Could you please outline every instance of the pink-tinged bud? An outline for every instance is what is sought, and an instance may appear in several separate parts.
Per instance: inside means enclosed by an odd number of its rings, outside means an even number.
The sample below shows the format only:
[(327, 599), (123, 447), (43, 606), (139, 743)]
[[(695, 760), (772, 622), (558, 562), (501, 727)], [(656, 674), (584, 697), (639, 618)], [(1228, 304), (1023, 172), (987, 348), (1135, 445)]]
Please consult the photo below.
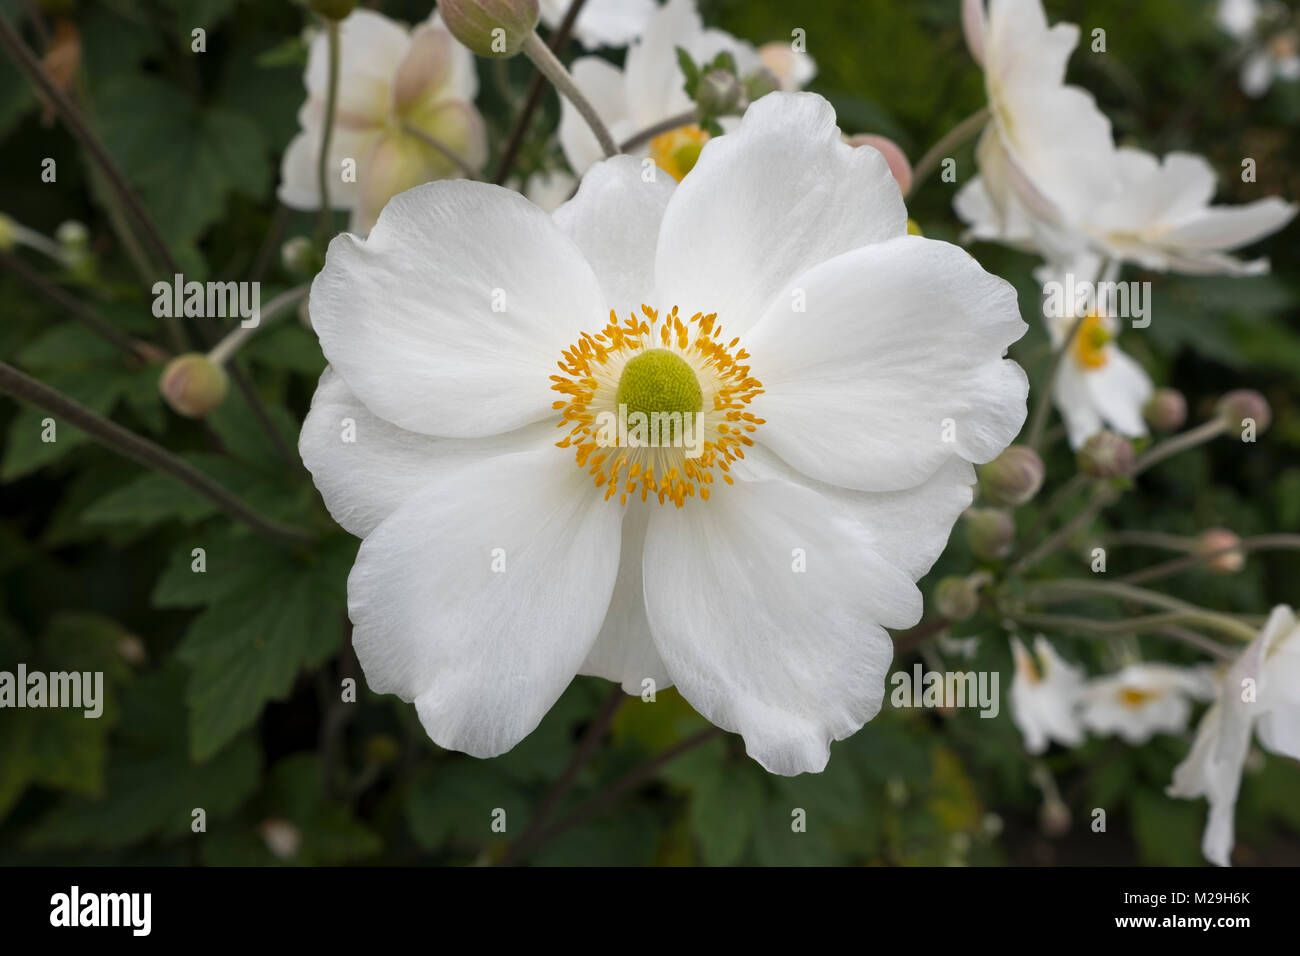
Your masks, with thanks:
[(1015, 540), (1015, 523), (1010, 513), (1001, 509), (987, 508), (972, 508), (965, 513), (967, 542), (974, 554), (983, 560), (1001, 560), (1010, 554)]
[(328, 19), (339, 21), (347, 17), (356, 6), (356, 0), (309, 0), (309, 6), (316, 13)]
[(1186, 423), (1187, 409), (1186, 401), (1182, 393), (1173, 388), (1159, 388), (1153, 394), (1144, 409), (1145, 420), (1154, 429), (1161, 431), (1176, 431)]
[(439, 0), (438, 8), (448, 29), (458, 41), (479, 56), (490, 58), (508, 58), (518, 54), (526, 38), (534, 32), (539, 19), (539, 0)]
[(1091, 436), (1079, 451), (1077, 458), (1080, 469), (1087, 475), (1094, 478), (1105, 479), (1127, 476), (1132, 469), (1135, 457), (1132, 442), (1125, 437), (1109, 431), (1101, 431)]
[(1071, 821), (1071, 815), (1068, 807), (1061, 799), (1050, 798), (1042, 804), (1039, 813), (1039, 821), (1042, 832), (1046, 835), (1054, 838), (1062, 836), (1070, 829)]
[(1241, 570), (1244, 565), (1245, 557), (1243, 550), (1225, 550), (1236, 548), (1240, 545), (1240, 538), (1230, 530), (1223, 528), (1213, 528), (1203, 532), (1197, 537), (1194, 552), (1198, 555), (1217, 555), (1206, 562), (1206, 566), (1212, 571), (1222, 574), (1230, 574)]
[(169, 405), (179, 414), (193, 418), (202, 418), (221, 404), (227, 394), (228, 380), (224, 369), (200, 353), (187, 353), (173, 359), (164, 369), (159, 384), (160, 392)]
[(909, 161), (902, 149), (893, 141), (885, 137), (872, 134), (858, 134), (849, 138), (848, 143), (853, 147), (869, 146), (879, 151), (887, 161), (890, 171), (904, 194), (909, 191), (912, 180), (912, 169)]
[(1254, 422), (1256, 434), (1264, 432), (1271, 423), (1271, 407), (1263, 395), (1256, 391), (1242, 389), (1225, 394), (1218, 402), (1217, 409), (1219, 415), (1231, 429), (1241, 428), (1247, 419)]
[(1018, 506), (1030, 501), (1041, 488), (1045, 475), (1045, 469), (1041, 457), (1030, 446), (1014, 445), (1004, 450), (994, 461), (980, 467), (979, 471), (980, 487), (988, 502), (995, 505)]
[(117, 644), (117, 650), (120, 656), (128, 663), (136, 667), (144, 666), (148, 661), (148, 655), (146, 647), (139, 637), (129, 634), (120, 638)]
[(723, 116), (739, 110), (743, 91), (736, 76), (728, 71), (719, 69), (710, 71), (701, 77), (696, 94), (696, 102), (702, 114), (711, 117)]
[(939, 614), (950, 621), (963, 621), (973, 616), (979, 608), (979, 597), (976, 589), (967, 577), (949, 576), (940, 580), (934, 591), (934, 603)]

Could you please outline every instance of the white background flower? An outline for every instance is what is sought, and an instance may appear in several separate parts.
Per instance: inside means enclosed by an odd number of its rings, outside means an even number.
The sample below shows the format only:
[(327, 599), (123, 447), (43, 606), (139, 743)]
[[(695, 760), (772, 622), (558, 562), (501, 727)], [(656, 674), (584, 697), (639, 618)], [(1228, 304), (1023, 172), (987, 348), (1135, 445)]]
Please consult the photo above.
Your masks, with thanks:
[[(300, 449), (335, 519), (364, 540), (348, 585), (355, 646), (372, 689), (412, 700), (435, 742), (481, 756), (500, 754), (530, 732), (576, 673), (602, 675), (639, 694), (644, 679), (674, 685), (702, 715), (744, 737), (749, 754), (773, 772), (821, 770), (831, 741), (850, 735), (879, 711), (893, 649), (885, 627), (909, 627), (922, 613), (918, 579), (942, 551), (955, 518), (972, 500), (973, 467), (999, 453), (1024, 424), (1025, 373), (1002, 355), (1023, 332), (1013, 289), (955, 246), (906, 235), (906, 215), (896, 184), (879, 152), (844, 145), (829, 104), (814, 95), (777, 93), (752, 105), (737, 132), (711, 141), (681, 186), (664, 175), (646, 183), (637, 159), (622, 156), (593, 167), (575, 198), (550, 217), (515, 193), (475, 183), (433, 183), (394, 198), (366, 241), (339, 236), (312, 291), (313, 320), (329, 363), (303, 430)], [(558, 440), (554, 374), (560, 356), (610, 321), (638, 313), (642, 302), (716, 314), (718, 348), (763, 384), (751, 403), (753, 443), (680, 501), (612, 497)], [(588, 341), (583, 364), (607, 382), (629, 356), (606, 341), (603, 358)], [(696, 362), (702, 324), (683, 339), (670, 336), (663, 348)], [(356, 443), (339, 441), (344, 418), (356, 422)], [(717, 369), (695, 364), (706, 390)], [(493, 548), (505, 556), (506, 572), (492, 571)], [(956, 422), (956, 441), (944, 442), (944, 419)], [(804, 571), (793, 568), (796, 548), (807, 556)]]
[[(573, 36), (588, 49), (625, 46), (643, 31), (647, 22), (656, 9), (655, 0), (586, 0), (573, 27)], [(542, 22), (554, 30), (561, 23), (572, 0), (540, 0), (539, 7)]]
[(1169, 734), (1182, 732), (1191, 716), (1191, 699), (1204, 699), (1214, 696), (1213, 683), (1205, 672), (1156, 663), (1142, 663), (1128, 666), (1116, 673), (1088, 681), (1081, 691), (1081, 719), (1086, 729), (1101, 735), (1116, 735), (1133, 745), (1142, 744), (1157, 733)]
[(1011, 639), (1014, 667), (1011, 691), (1012, 716), (1024, 739), (1026, 750), (1033, 754), (1042, 753), (1052, 741), (1075, 747), (1083, 742), (1083, 730), (1078, 711), (1084, 678), (1082, 669), (1068, 663), (1058, 655), (1050, 643), (1040, 635), (1034, 641), (1032, 654), (1018, 639)]
[[(479, 86), (472, 54), (455, 41), (436, 16), (412, 30), (368, 9), (357, 9), (340, 23), (340, 58), (337, 107), (328, 160), (330, 206), (351, 211), (350, 230), (365, 234), (386, 202), (397, 193), (430, 180), (463, 175), (447, 156), (402, 129), (406, 123), (437, 139), (476, 168), (486, 159), (486, 141), (481, 118), (473, 104)], [(309, 97), (298, 113), (301, 131), (290, 144), (282, 161), (279, 199), (293, 209), (312, 210), (321, 207), (318, 162), (323, 135), (328, 84), (328, 40), (322, 32), (312, 39), (304, 80)], [(344, 179), (343, 160), (355, 161), (355, 180)]]

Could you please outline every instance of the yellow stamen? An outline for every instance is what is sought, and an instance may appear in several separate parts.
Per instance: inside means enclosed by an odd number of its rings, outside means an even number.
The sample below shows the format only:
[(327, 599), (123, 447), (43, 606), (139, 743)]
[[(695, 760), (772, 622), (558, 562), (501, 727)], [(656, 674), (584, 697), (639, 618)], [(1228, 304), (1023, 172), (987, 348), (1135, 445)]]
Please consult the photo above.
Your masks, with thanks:
[[(682, 507), (689, 496), (707, 500), (717, 472), (731, 485), (730, 463), (744, 457), (744, 447), (754, 444), (749, 436), (764, 422), (746, 408), (763, 391), (761, 383), (750, 375), (749, 356), (734, 338), (725, 344), (714, 314), (697, 313), (684, 320), (675, 305), (665, 316), (643, 304), (640, 317), (634, 313), (620, 323), (612, 309), (606, 328), (594, 334), (584, 332), (558, 363), (562, 375), (552, 375), (552, 388), (564, 397), (552, 405), (562, 416), (556, 427), (569, 429), (557, 446), (575, 449), (575, 459), (605, 491), (606, 501), (617, 495), (623, 505), (632, 495)], [(626, 418), (629, 404), (639, 413), (659, 412), (695, 416), (672, 436), (693, 435), (693, 443), (643, 444), (608, 426), (619, 418), (620, 404)]]
[(1108, 355), (1105, 349), (1112, 339), (1110, 331), (1102, 318), (1095, 311), (1084, 318), (1072, 344), (1072, 353), (1076, 361), (1081, 367), (1094, 370), (1104, 367), (1108, 361)]
[(1160, 696), (1157, 692), (1131, 688), (1125, 688), (1120, 691), (1119, 698), (1122, 705), (1131, 709), (1138, 709), (1148, 702)]

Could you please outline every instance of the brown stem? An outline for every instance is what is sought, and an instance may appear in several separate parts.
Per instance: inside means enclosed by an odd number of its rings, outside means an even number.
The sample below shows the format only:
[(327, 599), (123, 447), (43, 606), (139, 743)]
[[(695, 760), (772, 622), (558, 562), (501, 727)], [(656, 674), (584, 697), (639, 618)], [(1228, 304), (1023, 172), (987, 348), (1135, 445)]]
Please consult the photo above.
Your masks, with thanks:
[[(498, 185), (504, 185), (509, 178), (530, 127), (533, 116), (540, 105), (546, 86), (546, 77), (538, 70), (534, 75), (523, 106), (512, 129), (493, 180)], [(573, 25), (584, 6), (585, 0), (573, 0), (561, 22), (552, 35), (550, 41), (550, 49), (558, 55), (568, 41)]]
[(301, 545), (315, 540), (309, 532), (265, 518), (205, 474), (160, 446), (95, 413), (68, 397), (5, 363), (0, 361), (0, 390), (19, 400), (60, 417), (111, 449), (144, 466), (169, 475), (214, 503), (220, 510), (258, 532), (287, 544)]
[(508, 850), (499, 865), (512, 865), (527, 853), (545, 827), (555, 808), (572, 789), (582, 768), (591, 760), (598, 745), (608, 730), (620, 706), (627, 697), (621, 686), (616, 684), (597, 715), (587, 727), (573, 755), (554, 785), (546, 795), (526, 830)]

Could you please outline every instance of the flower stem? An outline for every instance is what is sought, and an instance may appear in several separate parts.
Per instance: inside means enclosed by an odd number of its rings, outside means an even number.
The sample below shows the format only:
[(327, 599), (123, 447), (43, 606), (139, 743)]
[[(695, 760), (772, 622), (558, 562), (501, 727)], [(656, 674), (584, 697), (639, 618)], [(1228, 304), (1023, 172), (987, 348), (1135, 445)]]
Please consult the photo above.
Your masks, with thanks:
[(1079, 316), (1074, 320), (1066, 337), (1054, 352), (1046, 380), (1034, 408), (1026, 440), (1027, 444), (1036, 451), (1040, 448), (1051, 402), (1051, 395), (1062, 365), (1085, 320), (1086, 316)]
[(606, 699), (595, 719), (589, 724), (574, 753), (558, 779), (546, 795), (524, 833), (509, 847), (499, 865), (511, 865), (527, 853), (544, 830), (555, 808), (572, 789), (582, 768), (591, 760), (599, 743), (603, 739), (620, 707), (628, 696), (617, 683)]
[(594, 134), (606, 157), (616, 155), (620, 150), (595, 108), (577, 86), (566, 68), (551, 49), (543, 42), (535, 30), (523, 41), (522, 50), (537, 68), (578, 111)]
[(173, 274), (181, 271), (156, 225), (128, 180), (88, 125), (71, 99), (47, 75), (39, 62), (7, 19), (0, 16), (0, 43), (16, 66), (41, 93), (60, 116), (72, 135), (90, 154), (103, 171), (113, 189), (118, 194), (158, 260)]
[(205, 474), (160, 446), (91, 411), (68, 397), (5, 363), (0, 361), (0, 390), (21, 401), (60, 417), (118, 453), (144, 466), (168, 474), (212, 502), (223, 512), (261, 534), (287, 544), (301, 545), (315, 540), (309, 532), (265, 518)]
[(241, 324), (235, 328), (209, 352), (208, 357), (214, 364), (223, 365), (237, 352), (239, 348), (259, 330), (269, 324), (299, 302), (308, 294), (310, 286), (305, 283), (281, 294), (270, 301), (260, 312), (258, 325), (246, 327)]
[(328, 67), (326, 99), (323, 130), (317, 168), (320, 199), (320, 209), (318, 223), (318, 236), (323, 247), (330, 239), (332, 215), (329, 185), (330, 174), (329, 158), (336, 118), (339, 78), (340, 42), (340, 30), (338, 22), (330, 18), (324, 18), (328, 51)]
[[(546, 84), (546, 76), (538, 71), (534, 76), (522, 107), (516, 119), (500, 159), (493, 182), (498, 185), (504, 185), (509, 178), (541, 100)], [(561, 22), (551, 35), (550, 48), (557, 55), (567, 42), (573, 26), (584, 5), (585, 0), (573, 0)]]
[(1219, 557), (1253, 551), (1272, 550), (1300, 550), (1300, 534), (1274, 534), (1245, 539), (1236, 544), (1208, 552), (1191, 554), (1164, 562), (1119, 578), (1119, 583), (1134, 584), (1157, 580), (1212, 561)]
[(1009, 572), (1011, 576), (1023, 574), (1069, 543), (1074, 534), (1089, 524), (1106, 507), (1117, 499), (1118, 493), (1110, 486), (1099, 486), (1094, 492), (1092, 500), (1065, 524), (1037, 547), (1019, 559)]
[(693, 108), (654, 124), (639, 131), (621, 143), (619, 147), (620, 151), (627, 152), (635, 148), (659, 135), (693, 123), (698, 122), (698, 112)]
[[(1025, 613), (1011, 615), (1012, 620), (1026, 627), (1052, 631), (1066, 631), (1083, 633), (1098, 637), (1114, 637), (1135, 632), (1163, 634), (1174, 637), (1204, 652), (1225, 660), (1233, 659), (1231, 651), (1193, 632), (1182, 629), (1177, 625), (1200, 622), (1196, 616), (1180, 612), (1162, 612), (1137, 617), (1106, 621), (1068, 615)], [(1195, 635), (1189, 641), (1188, 635)]]
[(20, 259), (0, 250), (0, 265), (16, 275), (19, 279), (77, 320), (81, 322), (105, 340), (120, 349), (134, 360), (165, 360), (171, 356), (166, 350), (143, 341), (136, 341), (113, 325), (92, 309), (61, 288), (49, 282)]
[(1187, 615), (1186, 621), (1216, 628), (1221, 632), (1249, 641), (1256, 637), (1254, 630), (1226, 614), (1210, 611), (1169, 596), (1121, 582), (1117, 582), (1061, 579), (1028, 585), (1024, 593), (1025, 600), (1037, 603), (1047, 603), (1090, 597), (1105, 597)]
[(1223, 434), (1227, 427), (1224, 418), (1215, 418), (1152, 447), (1136, 460), (1131, 474), (1135, 477), (1160, 462), (1174, 455), (1207, 442)]
[(985, 126), (991, 115), (989, 107), (985, 106), (975, 113), (960, 122), (931, 147), (914, 166), (911, 184), (905, 198), (909, 197), (951, 151), (975, 135)]

